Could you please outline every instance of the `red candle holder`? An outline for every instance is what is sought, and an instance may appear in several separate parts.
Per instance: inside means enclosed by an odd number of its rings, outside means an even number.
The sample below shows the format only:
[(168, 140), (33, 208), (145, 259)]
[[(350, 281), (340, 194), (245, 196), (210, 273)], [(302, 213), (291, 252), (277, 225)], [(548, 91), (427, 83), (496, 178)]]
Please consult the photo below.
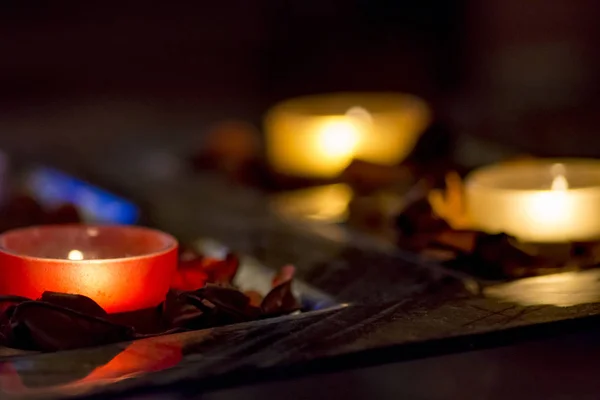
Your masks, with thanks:
[(175, 238), (163, 232), (140, 227), (124, 226), (49, 225), (12, 230), (0, 235), (0, 294), (21, 296), (37, 299), (46, 291), (85, 295), (94, 300), (109, 313), (127, 312), (156, 306), (164, 300), (177, 267), (177, 242)]

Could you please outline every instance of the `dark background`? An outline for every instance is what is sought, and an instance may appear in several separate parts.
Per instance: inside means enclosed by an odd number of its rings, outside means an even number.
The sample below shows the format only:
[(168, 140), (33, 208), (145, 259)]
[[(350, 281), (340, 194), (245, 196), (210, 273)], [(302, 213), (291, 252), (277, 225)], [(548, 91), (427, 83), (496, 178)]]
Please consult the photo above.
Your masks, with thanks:
[(176, 2), (169, 4), (158, 2), (126, 1), (116, 6), (110, 2), (9, 2), (2, 5), (3, 84), (5, 97), (91, 95), (111, 93), (126, 96), (164, 96), (187, 97), (201, 103), (254, 101), (269, 102), (277, 98), (308, 92), (339, 90), (407, 90), (433, 94), (438, 89), (455, 87), (460, 73), (458, 66), (463, 60), (462, 52), (466, 7), (464, 1), (440, 5), (431, 0), (421, 2), (352, 0), (262, 1), (227, 0), (220, 2)]
[(61, 143), (80, 141), (74, 150), (84, 152), (86, 147), (111, 148), (107, 143), (127, 137), (166, 136), (184, 143), (211, 122), (237, 117), (259, 124), (262, 113), (275, 101), (300, 94), (344, 90), (393, 90), (411, 92), (428, 99), (439, 115), (453, 122), (459, 130), (517, 146), (528, 152), (563, 155), (600, 155), (600, 139), (596, 139), (600, 58), (598, 54), (600, 6), (593, 0), (510, 0), (483, 2), (472, 0), (449, 1), (353, 0), (226, 0), (218, 2), (78, 1), (1, 1), (0, 5), (0, 145), (51, 152)]

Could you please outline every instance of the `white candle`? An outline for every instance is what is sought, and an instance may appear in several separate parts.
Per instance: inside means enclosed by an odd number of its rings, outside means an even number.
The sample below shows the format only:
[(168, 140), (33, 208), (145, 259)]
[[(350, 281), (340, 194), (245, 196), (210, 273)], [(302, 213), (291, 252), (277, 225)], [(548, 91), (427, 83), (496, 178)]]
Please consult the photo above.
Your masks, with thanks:
[(356, 158), (382, 165), (393, 165), (399, 163), (412, 149), (420, 134), (429, 123), (430, 113), (426, 103), (415, 97), (403, 94), (383, 93), (339, 93), (304, 97), (288, 100), (273, 107), (266, 116), (265, 124), (268, 159), (275, 170), (286, 175), (322, 178), (330, 178), (336, 176)]
[(544, 243), (555, 242), (586, 241), (600, 239), (600, 160), (569, 159), (567, 160), (543, 160), (498, 164), (477, 170), (468, 177), (466, 183), (466, 198), (469, 217), (475, 228), (491, 233), (505, 232), (523, 241)]

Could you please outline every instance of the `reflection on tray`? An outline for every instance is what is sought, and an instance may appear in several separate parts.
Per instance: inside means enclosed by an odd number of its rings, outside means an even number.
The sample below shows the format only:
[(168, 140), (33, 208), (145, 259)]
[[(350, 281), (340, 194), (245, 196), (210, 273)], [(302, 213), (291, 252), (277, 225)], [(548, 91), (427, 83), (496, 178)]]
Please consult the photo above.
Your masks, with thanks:
[(552, 305), (562, 307), (591, 303), (600, 302), (600, 270), (595, 269), (584, 271), (567, 272), (535, 277), (526, 278), (502, 284), (495, 285), (485, 288), (483, 292), (487, 296), (493, 297), (527, 306), (538, 305)]
[(319, 221), (332, 223), (345, 221), (347, 217), (348, 209), (349, 204), (353, 195), (353, 190), (347, 185), (341, 183), (323, 186), (282, 193), (275, 196), (272, 201), (272, 205), (276, 212), (287, 215)]
[[(396, 253), (394, 233), (388, 223), (391, 219), (383, 216), (379, 217), (380, 212), (391, 215), (401, 206), (403, 199), (400, 195), (384, 192), (369, 196), (356, 196), (349, 185), (343, 184), (332, 184), (276, 194), (271, 198), (270, 207), (274, 214), (288, 225), (308, 232), (335, 243), (390, 253)], [(374, 227), (367, 227), (372, 220), (373, 210), (377, 210), (379, 224)]]
[[(73, 372), (63, 374), (47, 371), (41, 378), (29, 373), (35, 366), (35, 360), (29, 359), (17, 359), (0, 364), (0, 390), (4, 393), (10, 395), (25, 396), (46, 395), (52, 392), (75, 394), (83, 390), (89, 390), (95, 386), (108, 384), (135, 377), (145, 373), (149, 373), (164, 370), (176, 366), (183, 358), (183, 342), (166, 336), (149, 340), (142, 340), (131, 343), (121, 351), (114, 355), (114, 349), (104, 350), (96, 350), (97, 356), (95, 362), (82, 363), (79, 365), (75, 365), (77, 358), (71, 368), (75, 369), (79, 368), (84, 376), (78, 379), (73, 379)], [(59, 377), (53, 385), (48, 383), (54, 373)], [(35, 382), (39, 380), (43, 382)]]

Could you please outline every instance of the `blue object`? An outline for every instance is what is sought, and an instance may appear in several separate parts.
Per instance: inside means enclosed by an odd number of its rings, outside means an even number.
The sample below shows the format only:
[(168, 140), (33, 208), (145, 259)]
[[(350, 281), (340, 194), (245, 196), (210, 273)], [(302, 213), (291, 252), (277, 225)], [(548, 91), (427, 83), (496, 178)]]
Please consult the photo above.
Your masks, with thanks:
[(140, 209), (132, 202), (57, 170), (45, 167), (40, 167), (32, 170), (26, 178), (26, 187), (36, 199), (45, 206), (52, 207), (67, 203), (73, 204), (78, 208), (86, 222), (125, 224), (134, 224), (139, 220)]

